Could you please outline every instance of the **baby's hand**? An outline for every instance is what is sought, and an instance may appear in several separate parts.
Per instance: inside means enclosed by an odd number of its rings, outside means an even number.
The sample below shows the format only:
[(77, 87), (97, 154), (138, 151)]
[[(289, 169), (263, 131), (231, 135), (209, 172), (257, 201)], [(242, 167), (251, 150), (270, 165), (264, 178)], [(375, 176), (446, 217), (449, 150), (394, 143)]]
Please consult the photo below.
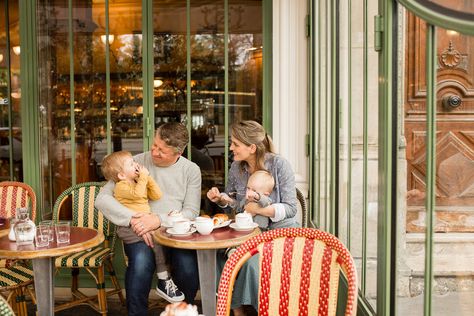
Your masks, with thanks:
[(147, 176), (149, 175), (149, 171), (145, 166), (141, 165), (138, 165), (137, 163), (137, 169), (139, 173), (144, 175)]
[(260, 200), (260, 194), (257, 192), (253, 190), (249, 189), (247, 189), (246, 194), (246, 198), (248, 201), (257, 202)]

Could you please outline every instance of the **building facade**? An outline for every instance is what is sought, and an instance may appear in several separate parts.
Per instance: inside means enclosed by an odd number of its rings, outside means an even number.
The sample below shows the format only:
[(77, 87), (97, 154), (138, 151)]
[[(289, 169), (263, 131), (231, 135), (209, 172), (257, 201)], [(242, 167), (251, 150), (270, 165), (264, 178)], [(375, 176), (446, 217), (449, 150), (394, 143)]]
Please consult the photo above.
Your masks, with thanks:
[[(134, 154), (150, 148), (154, 129), (164, 122), (175, 120), (186, 123), (192, 136), (186, 155), (201, 166), (204, 188), (224, 185), (232, 155), (229, 151), (228, 128), (235, 120), (252, 119), (262, 122), (272, 136), (278, 152), (291, 162), (298, 186), (307, 196), (310, 205), (307, 225), (320, 227), (337, 235), (352, 252), (358, 265), (362, 309), (366, 314), (398, 315), (464, 314), (473, 307), (470, 298), (474, 291), (472, 260), (474, 213), (472, 200), (474, 167), (473, 108), (474, 101), (473, 64), (474, 5), (469, 1), (366, 1), (242, 0), (238, 1), (88, 0), (1, 1), (0, 44), (0, 177), (4, 180), (19, 180), (30, 184), (38, 195), (39, 218), (50, 218), (56, 197), (73, 183), (104, 180), (99, 169), (105, 154), (118, 150), (129, 150)], [(212, 207), (203, 196), (201, 208), (212, 213)]]

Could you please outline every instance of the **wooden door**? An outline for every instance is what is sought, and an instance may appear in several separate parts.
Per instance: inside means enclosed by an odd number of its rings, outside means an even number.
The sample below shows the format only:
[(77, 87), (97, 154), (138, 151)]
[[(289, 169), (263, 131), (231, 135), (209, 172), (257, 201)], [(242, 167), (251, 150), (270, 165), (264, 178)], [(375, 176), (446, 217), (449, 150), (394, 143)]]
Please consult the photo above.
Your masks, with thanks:
[[(465, 36), (453, 31), (437, 28), (437, 54), (438, 58), (437, 81), (437, 128), (436, 151), (436, 215), (435, 232), (474, 232), (474, 37)], [(426, 116), (425, 41), (426, 24), (409, 13), (407, 26), (405, 90), (406, 99), (404, 109), (404, 130), (407, 143), (406, 151), (407, 163), (407, 183), (408, 197), (407, 232), (424, 232), (424, 199), (426, 170), (425, 155)]]

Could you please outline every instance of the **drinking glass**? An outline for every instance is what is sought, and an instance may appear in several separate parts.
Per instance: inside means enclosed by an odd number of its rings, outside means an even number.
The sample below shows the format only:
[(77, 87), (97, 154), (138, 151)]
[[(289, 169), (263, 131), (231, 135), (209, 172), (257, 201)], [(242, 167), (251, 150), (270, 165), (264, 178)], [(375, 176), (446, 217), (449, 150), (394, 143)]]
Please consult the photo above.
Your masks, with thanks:
[(35, 239), (36, 247), (44, 247), (49, 246), (50, 226), (46, 225), (43, 225), (39, 224), (36, 228)]
[(69, 243), (70, 241), (70, 221), (58, 221), (55, 226), (57, 243)]
[(49, 237), (49, 241), (53, 241), (54, 239), (54, 230), (55, 230), (54, 226), (54, 222), (51, 220), (44, 220), (40, 222), (39, 225), (42, 225), (47, 227), (47, 229)]

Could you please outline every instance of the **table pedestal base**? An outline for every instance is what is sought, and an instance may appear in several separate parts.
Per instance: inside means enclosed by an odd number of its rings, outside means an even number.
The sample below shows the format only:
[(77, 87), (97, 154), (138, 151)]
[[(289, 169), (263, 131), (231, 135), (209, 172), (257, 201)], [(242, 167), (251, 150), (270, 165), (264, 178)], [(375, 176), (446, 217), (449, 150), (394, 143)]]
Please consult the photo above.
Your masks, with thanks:
[(199, 274), (201, 296), (203, 313), (205, 315), (216, 315), (216, 249), (202, 249), (197, 250), (197, 254)]
[(31, 260), (33, 261), (34, 278), (37, 306), (37, 315), (44, 316), (54, 315), (54, 258), (39, 258)]

